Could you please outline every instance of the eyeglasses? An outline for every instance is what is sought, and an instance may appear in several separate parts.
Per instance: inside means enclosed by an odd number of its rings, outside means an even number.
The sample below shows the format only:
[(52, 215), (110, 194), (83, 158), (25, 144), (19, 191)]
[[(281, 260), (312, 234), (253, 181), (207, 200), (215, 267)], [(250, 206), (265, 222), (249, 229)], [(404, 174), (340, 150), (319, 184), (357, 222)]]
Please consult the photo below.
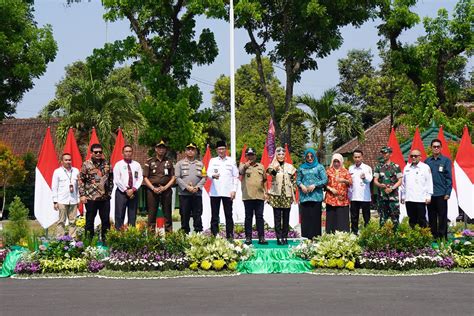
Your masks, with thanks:
[(416, 158), (420, 156), (421, 155), (410, 155), (410, 158)]
[(305, 157), (309, 158), (313, 158), (315, 157), (311, 154), (309, 154)]
[(94, 154), (102, 154), (102, 151), (93, 151)]
[(432, 148), (441, 148), (441, 146), (439, 145), (433, 145)]

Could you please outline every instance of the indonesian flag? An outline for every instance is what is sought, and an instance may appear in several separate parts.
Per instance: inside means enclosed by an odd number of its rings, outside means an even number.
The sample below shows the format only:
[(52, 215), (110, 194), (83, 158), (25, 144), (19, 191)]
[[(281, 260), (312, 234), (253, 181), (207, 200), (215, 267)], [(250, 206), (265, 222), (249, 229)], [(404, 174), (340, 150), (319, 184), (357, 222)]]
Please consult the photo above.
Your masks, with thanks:
[[(114, 148), (111, 155), (110, 160), (111, 169), (113, 170), (114, 167), (117, 162), (123, 159), (122, 150), (125, 143), (122, 131), (119, 127)], [(115, 218), (115, 199), (116, 187), (114, 184), (114, 187), (112, 191), (110, 203), (110, 218), (114, 220)], [(125, 217), (124, 223), (128, 223), (128, 212)], [(95, 132), (93, 129), (93, 134), (95, 134)], [(92, 136), (91, 139), (92, 141)]]
[(57, 222), (58, 218), (58, 212), (54, 210), (51, 185), (52, 183), (52, 177), (55, 169), (59, 167), (58, 161), (51, 135), (50, 127), (48, 127), (46, 133), (39, 155), (35, 173), (35, 185), (34, 208), (35, 217), (43, 228), (47, 228)]
[[(241, 164), (246, 162), (247, 160), (245, 154), (246, 148), (247, 150), (247, 146), (245, 143), (242, 149), (241, 154), (241, 155), (239, 163)], [(242, 181), (243, 174), (239, 176), (240, 181)]]
[[(203, 158), (203, 163), (206, 171), (205, 173), (207, 176), (207, 171), (211, 157), (211, 153), (209, 144), (207, 144), (205, 154)], [(210, 192), (211, 184), (212, 186), (212, 181), (209, 179), (208, 178), (204, 186), (204, 187), (208, 194)]]
[[(72, 161), (72, 166), (78, 169), (79, 170), (81, 170), (82, 166), (82, 159), (75, 137), (73, 128), (70, 128), (67, 135), (65, 146), (64, 145), (63, 153), (68, 153), (71, 155)], [(78, 209), (78, 210), (81, 216), (83, 213), (83, 204), (79, 202)]]
[[(389, 137), (388, 146), (392, 148), (392, 152), (391, 161), (399, 165), (400, 168), (403, 173), (403, 171), (406, 165), (405, 161), (398, 142), (394, 128), (392, 126), (391, 132)], [(400, 220), (407, 216), (406, 208), (405, 204), (399, 204), (400, 212)], [(401, 190), (399, 190), (399, 200), (400, 198)]]
[[(455, 173), (454, 162), (452, 162), (452, 187), (453, 185), (452, 191), (450, 197), (448, 201), (448, 217), (451, 223), (454, 225), (456, 221), (456, 217), (457, 217), (459, 213), (458, 206), (458, 201), (456, 191)], [(443, 128), (444, 127), (440, 126), (437, 138), (441, 141), (442, 147), (441, 154), (451, 159), (451, 154), (449, 149), (448, 144), (445, 138)]]
[(95, 128), (92, 128), (91, 136), (88, 148), (87, 149), (86, 159), (84, 160), (89, 160), (91, 157), (91, 153), (90, 149), (93, 143), (94, 144), (100, 144), (99, 140), (97, 136)]
[[(292, 204), (290, 214), (290, 221), (289, 219), (290, 226), (294, 227), (296, 225), (300, 223), (301, 223), (301, 218), (299, 212), (299, 208), (297, 204)], [(285, 143), (285, 162), (293, 165), (293, 163), (289, 150), (288, 145), (289, 144)], [(295, 196), (296, 203), (299, 203), (299, 191), (300, 190), (296, 189)]]
[[(418, 150), (420, 151), (422, 160), (420, 161), (425, 161), (427, 157), (424, 146), (418, 127), (417, 127), (415, 132), (411, 147), (410, 152), (414, 150)], [(411, 163), (411, 158), (409, 157), (408, 161)]]
[[(211, 217), (210, 200), (209, 194), (212, 183), (211, 179), (207, 179), (204, 186), (202, 193), (203, 208), (202, 219), (203, 229), (205, 230), (209, 228), (210, 226)], [(204, 165), (205, 170), (203, 171), (203, 175), (207, 176), (207, 171), (211, 157), (211, 153), (209, 144), (207, 144), (205, 153), (202, 161)]]
[(454, 164), (456, 177), (456, 182), (457, 194), (459, 206), (470, 218), (474, 218), (474, 150), (467, 127), (465, 126)]
[[(266, 171), (267, 167), (268, 168), (272, 160), (272, 159), (269, 155), (267, 148), (267, 145), (265, 145), (261, 159), (261, 163)], [(268, 191), (271, 187), (271, 176), (267, 176), (267, 189)]]

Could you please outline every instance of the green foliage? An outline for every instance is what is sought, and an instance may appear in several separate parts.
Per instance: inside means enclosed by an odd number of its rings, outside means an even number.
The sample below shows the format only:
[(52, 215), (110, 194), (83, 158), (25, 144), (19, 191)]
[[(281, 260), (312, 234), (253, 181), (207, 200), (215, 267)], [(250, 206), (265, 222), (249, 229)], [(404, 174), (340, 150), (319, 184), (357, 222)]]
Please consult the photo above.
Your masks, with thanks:
[[(284, 111), (289, 111), (293, 101), (294, 84), (300, 81), (302, 73), (307, 70), (315, 70), (318, 66), (316, 59), (325, 57), (342, 45), (343, 39), (341, 33), (341, 28), (347, 25), (359, 26), (370, 17), (378, 1), (374, 0), (366, 1), (349, 0), (343, 1), (321, 0), (317, 1), (311, 0), (288, 1), (278, 2), (271, 0), (250, 0), (238, 2), (235, 7), (236, 19), (236, 26), (245, 29), (249, 36), (249, 41), (245, 46), (247, 53), (256, 55), (261, 88), (266, 98), (269, 111), (274, 122), (277, 137), (283, 132), (283, 128), (276, 116), (276, 108), (275, 97), (268, 89), (263, 70), (262, 59), (265, 55), (276, 63), (283, 63), (286, 79)], [(281, 141), (290, 143), (291, 128), (287, 127)]]
[(166, 234), (165, 238), (166, 252), (170, 255), (176, 255), (184, 253), (186, 249), (190, 247), (190, 243), (187, 239), (187, 235), (183, 232), (181, 231), (177, 231), (179, 232), (174, 232)]
[(69, 236), (64, 236), (54, 240), (50, 240), (46, 245), (40, 245), (38, 254), (41, 259), (63, 259), (78, 258), (82, 257), (84, 250), (84, 245), (81, 241), (77, 242)]
[(15, 113), (16, 104), (21, 100), (24, 93), (33, 87), (33, 81), (43, 75), (49, 62), (53, 61), (56, 56), (57, 49), (57, 45), (53, 38), (51, 25), (48, 24), (41, 28), (39, 28), (34, 20), (32, 1), (4, 0), (0, 2), (0, 56), (3, 56), (0, 60), (0, 121), (9, 115)]
[(134, 253), (141, 250), (145, 248), (150, 251), (159, 251), (164, 249), (164, 243), (161, 236), (147, 230), (141, 230), (135, 227), (130, 227), (125, 230), (117, 230), (111, 229), (107, 234), (107, 243), (110, 248), (117, 251), (123, 251), (127, 252)]
[(386, 222), (381, 228), (376, 221), (372, 221), (360, 231), (359, 243), (365, 251), (376, 251), (393, 250), (407, 252), (411, 252), (431, 246), (431, 243), (433, 239), (429, 228), (422, 228), (418, 226), (412, 229), (408, 222), (408, 218), (405, 218), (398, 226), (397, 230), (393, 230), (393, 225), (390, 221)]
[(29, 210), (29, 216), (33, 217), (34, 205), (35, 170), (37, 163), (37, 159), (35, 154), (29, 152), (20, 157), (24, 164), (24, 170), (26, 171), (26, 175), (23, 181), (17, 183), (10, 186), (6, 188), (6, 205), (10, 204), (13, 200), (14, 196), (22, 196), (22, 201)]
[(14, 201), (10, 204), (9, 209), (10, 214), (9, 217), (9, 222), (5, 224), (3, 231), (3, 235), (7, 246), (19, 245), (24, 244), (26, 247), (27, 243), (26, 239), (29, 235), (30, 229), (27, 220), (29, 211), (22, 202), (18, 196), (15, 196)]
[(41, 259), (39, 260), (42, 271), (42, 273), (56, 273), (75, 272), (75, 273), (87, 271), (87, 266), (88, 260), (84, 258), (72, 258), (68, 259), (60, 258), (56, 258), (54, 259)]

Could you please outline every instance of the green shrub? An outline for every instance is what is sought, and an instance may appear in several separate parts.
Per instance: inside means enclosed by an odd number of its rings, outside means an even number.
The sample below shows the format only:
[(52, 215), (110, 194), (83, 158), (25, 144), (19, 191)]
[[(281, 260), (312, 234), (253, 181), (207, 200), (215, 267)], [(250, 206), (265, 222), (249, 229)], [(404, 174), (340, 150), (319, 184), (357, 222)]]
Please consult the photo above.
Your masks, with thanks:
[(184, 253), (186, 249), (190, 247), (190, 244), (185, 233), (182, 231), (177, 231), (179, 232), (174, 232), (166, 234), (165, 241), (165, 248), (168, 254), (172, 255), (176, 254), (180, 254)]
[(156, 234), (145, 229), (139, 229), (135, 227), (130, 227), (125, 230), (118, 230), (112, 229), (108, 232), (106, 237), (108, 246), (114, 250), (123, 251), (131, 253), (135, 253), (145, 248), (151, 251), (159, 251), (164, 249), (164, 242), (161, 236), (157, 235)]
[(15, 196), (9, 207), (9, 222), (4, 226), (3, 234), (6, 246), (20, 245), (24, 246), (28, 246), (27, 239), (30, 231), (28, 223), (28, 213), (29, 211), (22, 202), (18, 196)]
[(408, 222), (408, 218), (405, 218), (398, 226), (398, 227), (395, 231), (392, 221), (387, 221), (381, 228), (376, 221), (372, 221), (360, 231), (359, 239), (359, 243), (362, 248), (367, 251), (380, 251), (389, 249), (406, 252), (414, 252), (415, 250), (422, 249), (426, 247), (430, 247), (433, 239), (429, 228), (422, 228), (418, 226), (411, 228)]

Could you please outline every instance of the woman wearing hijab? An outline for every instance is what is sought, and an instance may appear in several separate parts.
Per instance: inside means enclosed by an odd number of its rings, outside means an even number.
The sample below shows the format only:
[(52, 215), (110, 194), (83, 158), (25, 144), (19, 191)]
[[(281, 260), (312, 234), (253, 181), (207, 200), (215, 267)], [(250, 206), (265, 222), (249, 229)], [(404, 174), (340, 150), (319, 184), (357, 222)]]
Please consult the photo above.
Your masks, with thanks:
[(301, 230), (302, 236), (311, 239), (316, 236), (321, 236), (321, 221), (323, 194), (323, 187), (326, 185), (327, 181), (326, 171), (322, 165), (318, 163), (315, 150), (313, 148), (309, 148), (304, 153), (305, 162), (298, 169), (296, 182), (299, 189), (299, 200), (300, 204), (299, 207), (301, 218)]
[(296, 170), (291, 164), (285, 163), (285, 149), (281, 147), (278, 147), (275, 152), (275, 156), (272, 162), (268, 167), (267, 172), (272, 178), (272, 185), (269, 191), (269, 203), (273, 208), (274, 213), (275, 229), (278, 245), (288, 244), (287, 240), (289, 228), (289, 217), (291, 205), (295, 199), (294, 197), (295, 193)]
[(326, 208), (326, 233), (334, 233), (336, 230), (349, 232), (349, 205), (348, 190), (352, 182), (352, 178), (348, 170), (343, 167), (343, 157), (338, 153), (333, 154), (330, 166), (327, 170), (328, 181), (326, 187), (326, 194), (325, 198)]

